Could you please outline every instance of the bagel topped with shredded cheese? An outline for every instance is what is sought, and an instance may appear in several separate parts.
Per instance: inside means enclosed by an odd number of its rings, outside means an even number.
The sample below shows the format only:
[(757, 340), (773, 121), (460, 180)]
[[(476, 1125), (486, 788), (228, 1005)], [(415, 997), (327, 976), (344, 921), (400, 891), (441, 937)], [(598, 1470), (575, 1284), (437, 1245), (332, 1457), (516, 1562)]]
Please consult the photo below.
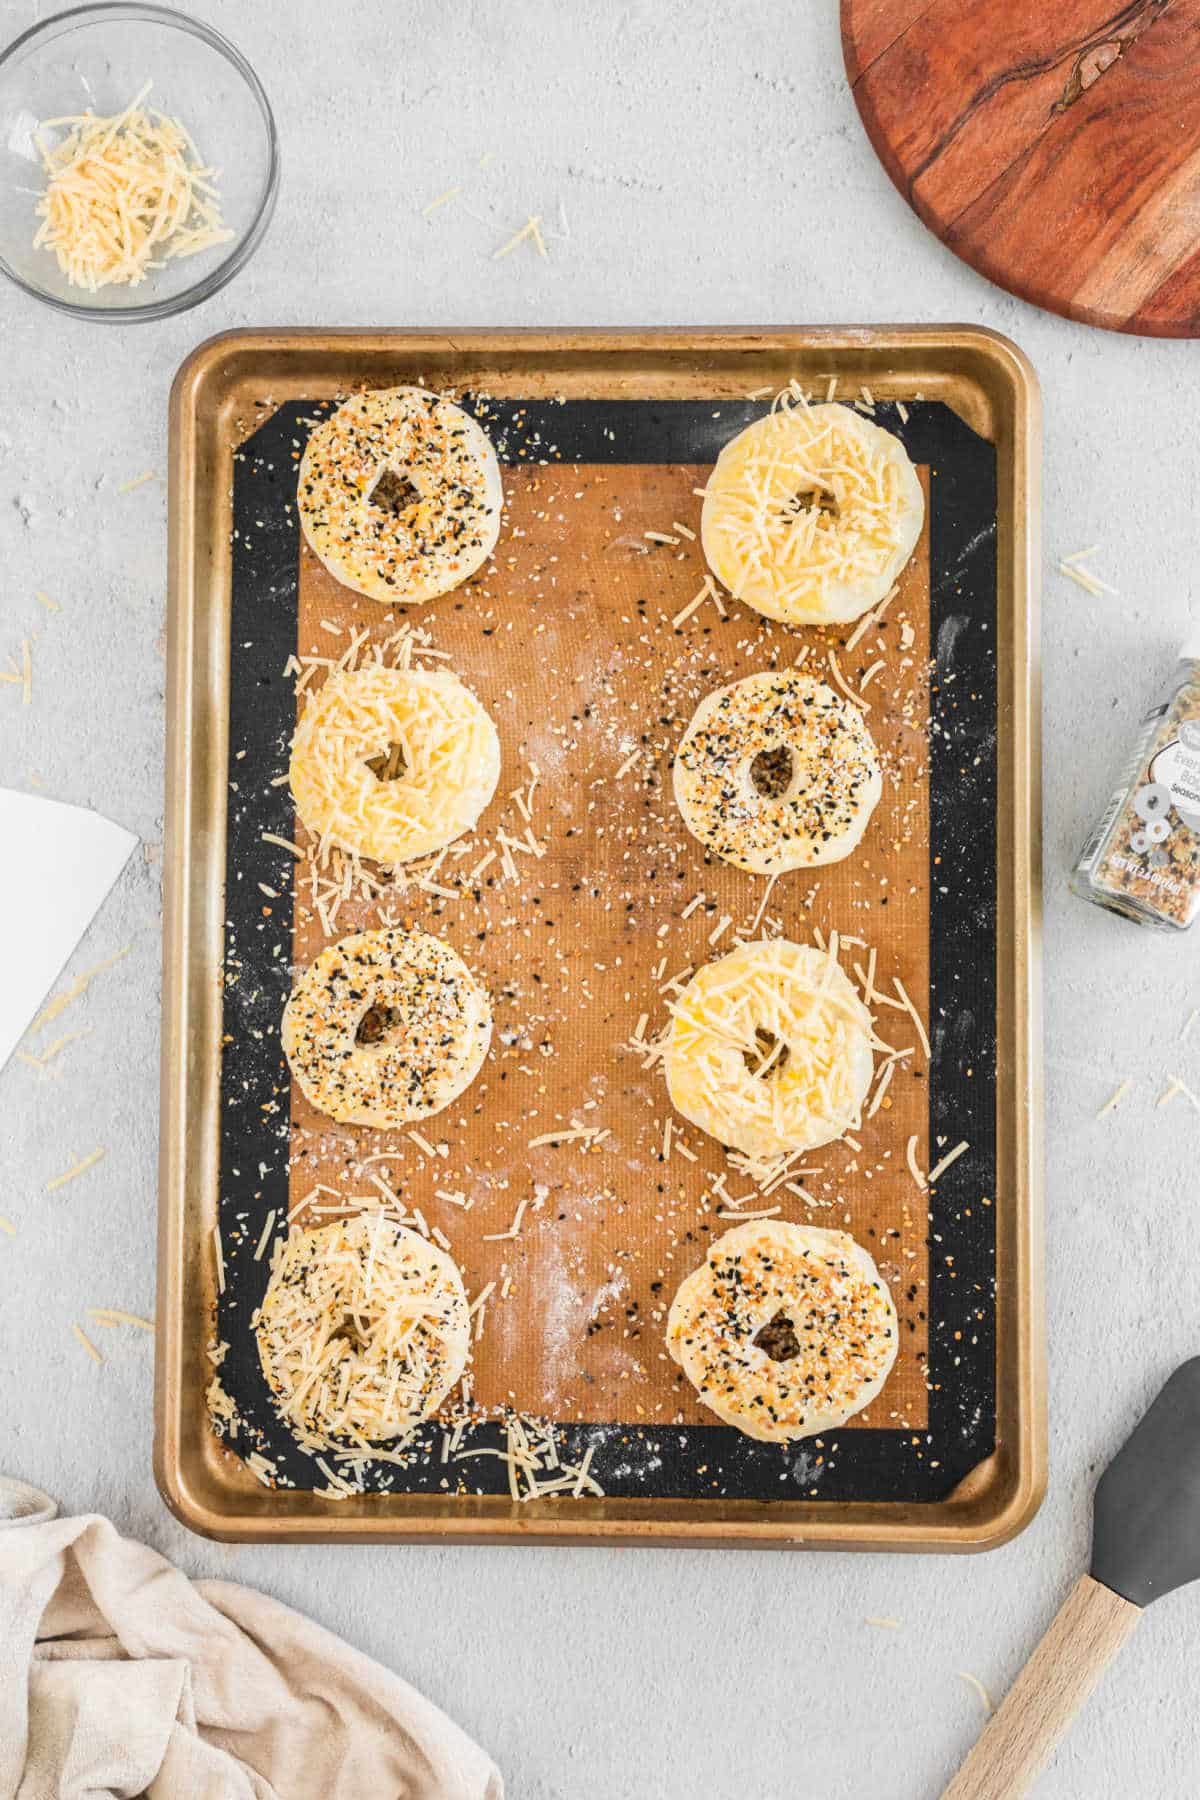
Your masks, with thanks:
[(369, 1448), (407, 1434), (437, 1409), (463, 1373), (470, 1347), (470, 1319), (461, 1274), (449, 1254), (378, 1209), (310, 1230), (293, 1229), (276, 1261), (254, 1327), (263, 1372), (284, 1418), (307, 1449)]
[(834, 955), (824, 950), (778, 939), (745, 943), (694, 974), (675, 1005), (663, 1058), (670, 1099), (677, 1110), (716, 1140), (750, 1158), (763, 1160), (835, 1141), (857, 1125), (873, 1074), (876, 1039), (871, 1016)]
[(281, 1044), (298, 1085), (313, 1107), (340, 1122), (393, 1130), (446, 1108), (475, 1079), (490, 1045), (492, 1022), (489, 998), (455, 950), (414, 925), (352, 934), (325, 948), (298, 978), (284, 1010)]
[(298, 814), (313, 835), (343, 849), (389, 865), (401, 864), (441, 849), (472, 828), (493, 797), (500, 772), (499, 738), (491, 718), (470, 690), (450, 671), (392, 668), (373, 663), (357, 670), (335, 673), (308, 703), (293, 739), (289, 776)]
[(705, 1263), (683, 1281), (669, 1309), (666, 1346), (704, 1402), (723, 1422), (760, 1441), (790, 1441), (838, 1429), (879, 1395), (895, 1361), (899, 1329), (891, 1294), (868, 1252), (846, 1233), (776, 1220), (759, 1220), (734, 1227), (710, 1245)]
[(702, 546), (710, 568), (731, 594), (764, 615), (791, 624), (836, 624), (854, 620), (885, 597), (916, 546), (924, 519), (924, 494), (916, 472), (900, 440), (871, 420), (846, 407), (833, 403), (814, 406), (783, 404), (739, 433), (724, 447), (706, 483), (701, 522)]
[(677, 751), (673, 771), (675, 797), (689, 831), (725, 861), (755, 873), (775, 874), (842, 860), (859, 844), (882, 790), (878, 755), (860, 709), (819, 680), (793, 669), (747, 677), (712, 693), (701, 702)]
[(311, 432), (301, 461), (298, 486), (298, 508), (305, 536), (318, 558), (339, 581), (368, 597), (389, 604), (420, 604), (447, 592), (471, 576), (491, 554), (498, 537), (503, 499), (500, 471), (494, 449), (479, 423), (454, 402), (417, 387), (403, 387), (355, 394)]

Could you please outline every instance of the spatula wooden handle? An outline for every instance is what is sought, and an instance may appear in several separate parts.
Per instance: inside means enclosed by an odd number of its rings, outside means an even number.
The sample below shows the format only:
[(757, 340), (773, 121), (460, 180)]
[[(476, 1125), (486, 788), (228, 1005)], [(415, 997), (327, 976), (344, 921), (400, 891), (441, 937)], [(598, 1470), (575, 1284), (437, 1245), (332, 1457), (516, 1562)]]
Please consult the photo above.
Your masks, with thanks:
[(1142, 1610), (1085, 1574), (1076, 1584), (967, 1759), (942, 1796), (942, 1800), (1017, 1800), (1027, 1793), (1036, 1776), (1140, 1618)]

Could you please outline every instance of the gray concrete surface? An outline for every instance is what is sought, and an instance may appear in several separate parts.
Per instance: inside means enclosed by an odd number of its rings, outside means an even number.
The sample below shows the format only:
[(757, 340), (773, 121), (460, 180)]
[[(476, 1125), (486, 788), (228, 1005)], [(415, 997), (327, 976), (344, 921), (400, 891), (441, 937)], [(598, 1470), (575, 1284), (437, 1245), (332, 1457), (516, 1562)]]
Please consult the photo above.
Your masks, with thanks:
[[(79, 1007), (90, 1032), (49, 1077), (17, 1062), (0, 1076), (0, 1207), (20, 1228), (0, 1245), (0, 1466), (54, 1492), (66, 1510), (102, 1509), (194, 1571), (257, 1582), (407, 1675), (493, 1751), (519, 1800), (904, 1799), (935, 1794), (982, 1722), (962, 1669), (1002, 1692), (1086, 1557), (1090, 1479), (1174, 1361), (1198, 1349), (1195, 1113), (1152, 1104), (1170, 1072), (1200, 1081), (1200, 1039), (1177, 1041), (1200, 992), (1197, 942), (1145, 935), (1070, 898), (1064, 876), (1194, 604), (1199, 454), (1190, 401), (1193, 348), (1107, 336), (1041, 314), (987, 286), (924, 233), (874, 161), (845, 87), (832, 0), (763, 0), (749, 8), (660, 0), (412, 4), (196, 0), (195, 9), (235, 37), (261, 72), (278, 112), (285, 164), (278, 216), (256, 263), (210, 305), (163, 326), (121, 330), (70, 324), (11, 290), (0, 292), (0, 653), (37, 627), (34, 705), (0, 688), (0, 776), (111, 813), (146, 840), (77, 959), (80, 968), (131, 939), (132, 956)], [(984, 1559), (425, 1549), (222, 1549), (188, 1535), (169, 1518), (152, 1484), (150, 1343), (109, 1341), (102, 1371), (82, 1357), (68, 1322), (94, 1302), (153, 1307), (165, 560), (165, 403), (172, 372), (194, 342), (226, 326), (279, 322), (380, 324), (794, 322), (978, 320), (1013, 335), (1039, 368), (1045, 399), (1046, 1002), (1051, 1489), (1040, 1515), (1018, 1542)], [(1046, 1799), (1194, 1795), (1200, 1780), (1194, 1656), (1200, 1594), (1181, 1593), (1154, 1608), (1037, 1790)], [(553, 217), (561, 201), (570, 229), (546, 261), (488, 254), (532, 209)], [(1121, 594), (1092, 600), (1053, 572), (1055, 556), (1096, 542), (1095, 565)], [(47, 1195), (46, 1178), (99, 1142), (110, 1154), (87, 1180)], [(420, 203), (469, 177), (468, 204), (424, 220)], [(1123, 1077), (1134, 1083), (1122, 1110), (1098, 1123), (1096, 1109)], [(0, 0), (5, 38), (32, 20), (32, 6)], [(157, 479), (123, 498), (113, 490), (147, 468)], [(52, 618), (34, 603), (39, 587), (62, 601)], [(869, 1628), (866, 1615), (894, 1615), (900, 1632)]]

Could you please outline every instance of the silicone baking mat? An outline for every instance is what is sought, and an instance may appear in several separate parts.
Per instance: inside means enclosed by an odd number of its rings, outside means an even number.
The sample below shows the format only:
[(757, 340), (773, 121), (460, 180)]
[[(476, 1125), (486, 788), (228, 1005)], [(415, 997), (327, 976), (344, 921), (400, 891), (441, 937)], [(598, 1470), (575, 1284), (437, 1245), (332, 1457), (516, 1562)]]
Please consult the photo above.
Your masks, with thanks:
[[(467, 396), (505, 464), (506, 521), (493, 563), (466, 586), (415, 612), (390, 611), (339, 586), (302, 544), (293, 502), (297, 457), (322, 404), (288, 401), (250, 435), (235, 458), (220, 1209), (224, 1280), (215, 1335), (228, 1346), (219, 1377), (241, 1420), (236, 1449), (258, 1448), (288, 1487), (325, 1486), (326, 1478), (278, 1423), (262, 1380), (249, 1320), (269, 1274), (263, 1230), (388, 1187), (447, 1238), (472, 1296), (488, 1290), (470, 1378), (475, 1416), (461, 1448), (499, 1446), (506, 1409), (558, 1424), (564, 1457), (591, 1451), (590, 1470), (609, 1496), (938, 1500), (991, 1451), (994, 1439), (996, 610), (994, 449), (940, 402), (875, 408), (919, 466), (929, 499), (926, 530), (887, 610), (848, 650), (852, 631), (787, 630), (730, 601), (685, 611), (703, 584), (697, 489), (722, 445), (770, 400), (550, 400)], [(415, 659), (456, 670), (488, 707), (500, 731), (504, 766), (494, 805), (422, 886), (400, 880), (336, 906), (334, 936), (391, 918), (412, 919), (451, 942), (489, 986), (496, 1018), (493, 1051), (474, 1087), (414, 1136), (337, 1127), (314, 1112), (289, 1082), (277, 1032), (292, 973), (327, 942), (304, 866), (263, 834), (305, 842), (282, 777), (297, 706), (289, 657), (338, 660), (362, 630), (381, 643), (407, 623), (429, 638)], [(876, 987), (896, 1000), (898, 978), (928, 1029), (931, 1057), (902, 1007), (876, 1007), (879, 1035), (910, 1051), (854, 1140), (809, 1154), (794, 1182), (761, 1197), (716, 1144), (672, 1112), (662, 1076), (630, 1043), (662, 1028), (674, 980), (748, 935), (779, 932), (803, 942), (838, 930), (847, 968), (876, 951)], [(891, 1286), (902, 1325), (898, 1364), (875, 1405), (828, 1440), (763, 1446), (711, 1421), (663, 1348), (663, 1325), (672, 1294), (715, 1236), (764, 1205), (781, 1217), (846, 1228), (870, 1249)], [(670, 789), (670, 757), (700, 697), (727, 680), (796, 663), (859, 690), (886, 766), (884, 795), (860, 848), (844, 863), (766, 881), (709, 859), (682, 826)], [(400, 1492), (507, 1493), (508, 1469), (491, 1457), (443, 1461), (445, 1426), (435, 1420), (396, 1461), (367, 1470), (365, 1485)], [(969, 1148), (924, 1192), (909, 1167), (926, 1171), (964, 1139)]]

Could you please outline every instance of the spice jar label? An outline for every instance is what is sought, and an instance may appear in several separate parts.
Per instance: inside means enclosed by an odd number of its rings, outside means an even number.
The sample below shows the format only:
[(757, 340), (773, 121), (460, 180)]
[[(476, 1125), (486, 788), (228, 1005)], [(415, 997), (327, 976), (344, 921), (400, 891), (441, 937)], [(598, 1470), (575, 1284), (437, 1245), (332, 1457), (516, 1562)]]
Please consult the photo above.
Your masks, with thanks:
[(1156, 754), (1150, 764), (1149, 773), (1153, 784), (1162, 786), (1166, 791), (1168, 799), (1190, 826), (1200, 817), (1200, 724), (1188, 719), (1181, 724), (1178, 738)]

